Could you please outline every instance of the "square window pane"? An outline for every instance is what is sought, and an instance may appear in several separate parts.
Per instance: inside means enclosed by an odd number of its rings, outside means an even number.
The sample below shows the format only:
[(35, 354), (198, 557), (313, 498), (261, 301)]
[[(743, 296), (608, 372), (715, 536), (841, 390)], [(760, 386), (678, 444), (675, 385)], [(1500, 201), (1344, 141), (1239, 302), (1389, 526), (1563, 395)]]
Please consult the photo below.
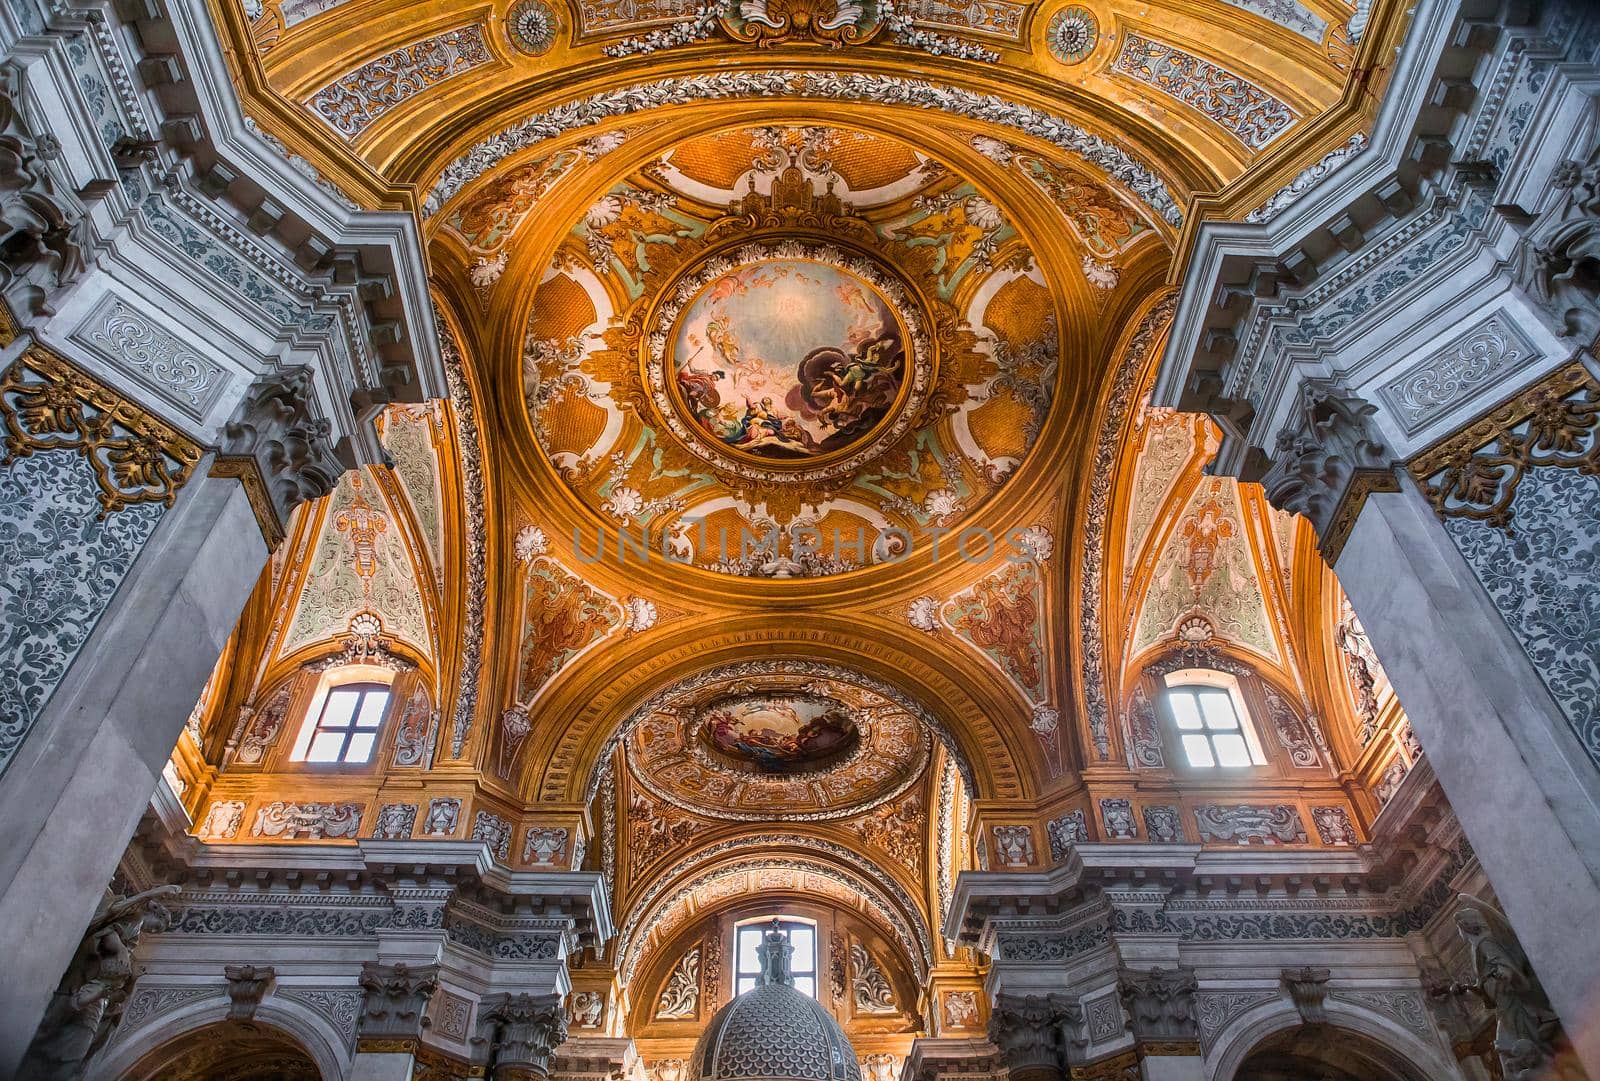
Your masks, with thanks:
[(376, 734), (369, 732), (358, 732), (352, 736), (343, 760), (349, 763), (366, 763), (370, 758)]
[(1214, 735), (1213, 740), (1215, 745), (1217, 758), (1222, 766), (1228, 767), (1249, 766), (1251, 761), (1247, 745), (1241, 735), (1229, 733)]
[(754, 972), (759, 970), (759, 960), (758, 949), (762, 935), (760, 927), (746, 927), (740, 929), (738, 948), (738, 971), (743, 972)]
[(813, 929), (809, 927), (794, 927), (789, 934), (790, 945), (794, 947), (791, 968), (797, 972), (805, 972), (814, 971), (815, 946)]
[(795, 988), (805, 994), (811, 997), (815, 998), (815, 981), (813, 976), (796, 976), (794, 982)]
[(1208, 727), (1214, 730), (1233, 730), (1238, 728), (1238, 721), (1230, 695), (1222, 691), (1204, 691), (1199, 694), (1200, 701)]
[(358, 727), (376, 727), (381, 723), (389, 695), (387, 691), (373, 691), (367, 693), (362, 702), (360, 712), (357, 717), (356, 723)]
[(738, 995), (750, 990), (755, 986), (755, 977), (740, 977), (736, 983), (735, 994)]
[(339, 762), (345, 736), (340, 732), (318, 732), (313, 739), (306, 757), (307, 762)]
[(1215, 765), (1209, 742), (1204, 735), (1186, 735), (1182, 737), (1184, 750), (1190, 765), (1194, 767), (1211, 767)]
[(336, 728), (348, 726), (360, 692), (343, 689), (334, 689), (329, 692), (318, 726), (326, 728)]
[(1177, 726), (1181, 729), (1200, 729), (1202, 725), (1192, 693), (1185, 691), (1169, 693), (1169, 700)]

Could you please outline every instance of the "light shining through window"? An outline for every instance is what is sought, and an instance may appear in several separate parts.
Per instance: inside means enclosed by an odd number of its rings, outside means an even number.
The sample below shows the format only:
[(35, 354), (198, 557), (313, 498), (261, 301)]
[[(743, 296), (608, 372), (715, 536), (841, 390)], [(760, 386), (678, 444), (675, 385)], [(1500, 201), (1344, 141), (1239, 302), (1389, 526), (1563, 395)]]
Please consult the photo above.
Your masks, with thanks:
[[(779, 930), (785, 934), (793, 948), (790, 965), (795, 988), (810, 997), (816, 998), (817, 944), (815, 926), (797, 919), (780, 917)], [(772, 916), (740, 923), (736, 930), (735, 952), (736, 960), (735, 996), (755, 987), (761, 970), (758, 950), (766, 933), (771, 929)]]

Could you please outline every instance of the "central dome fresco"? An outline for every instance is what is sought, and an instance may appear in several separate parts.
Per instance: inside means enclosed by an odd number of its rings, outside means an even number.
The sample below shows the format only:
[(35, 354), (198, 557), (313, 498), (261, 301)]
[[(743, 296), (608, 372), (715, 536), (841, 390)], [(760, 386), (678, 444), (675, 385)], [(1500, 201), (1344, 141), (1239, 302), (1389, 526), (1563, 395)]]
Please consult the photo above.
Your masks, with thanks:
[(606, 532), (648, 533), (650, 549), (708, 570), (749, 577), (819, 576), (900, 559), (934, 530), (956, 529), (1011, 478), (1044, 428), (1056, 390), (1059, 345), (1055, 300), (1027, 242), (996, 203), (955, 170), (889, 137), (829, 127), (745, 127), (690, 139), (630, 172), (598, 197), (560, 241), (534, 295), (523, 343), (523, 387), (531, 430), (539, 449)]
[(898, 403), (905, 381), (906, 333), (894, 308), (876, 286), (847, 268), (793, 259), (765, 259), (721, 273), (700, 289), (679, 317), (672, 343), (672, 364), (678, 400), (705, 432), (733, 450), (771, 460), (812, 459), (858, 446)]

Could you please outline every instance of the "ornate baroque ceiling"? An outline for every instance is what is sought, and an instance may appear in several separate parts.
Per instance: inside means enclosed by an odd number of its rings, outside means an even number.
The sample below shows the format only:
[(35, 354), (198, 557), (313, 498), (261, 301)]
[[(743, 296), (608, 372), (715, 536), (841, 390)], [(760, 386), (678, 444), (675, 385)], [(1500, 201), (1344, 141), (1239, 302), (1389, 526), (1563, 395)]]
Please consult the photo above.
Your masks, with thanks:
[[(394, 468), (368, 467), (296, 521), (196, 713), (193, 758), (222, 768), (196, 831), (213, 842), (297, 836), (240, 826), (282, 819), (268, 800), (342, 798), (384, 836), (477, 836), (515, 866), (591, 866), (607, 875), (621, 936), (607, 962), (670, 1051), (694, 964), (711, 963), (706, 927), (778, 897), (836, 922), (837, 954), (885, 966), (851, 1022), (853, 1039), (916, 1030), (915, 985), (937, 970), (947, 1029), (979, 1031), (975, 970), (937, 939), (956, 873), (981, 861), (1044, 867), (1072, 837), (1169, 839), (1183, 799), (1238, 798), (1150, 758), (1151, 699), (1163, 674), (1193, 662), (1237, 674), (1271, 752), (1257, 795), (1330, 801), (1349, 830), (1288, 832), (1289, 844), (1352, 844), (1363, 812), (1334, 779), (1346, 767), (1375, 784), (1405, 764), (1402, 714), (1306, 535), (1247, 486), (1203, 476), (1217, 439), (1210, 423), (1150, 408), (1145, 396), (1171, 315), (1171, 283), (1196, 214), (1256, 206), (1362, 122), (1355, 80), (1379, 80), (1384, 45), (1342, 0), (1174, 0), (1163, 2), (748, 0), (736, 6), (672, 0), (246, 0), (215, 0), (256, 123), (349, 205), (409, 210), (424, 221), (451, 400), (387, 412), (382, 431)], [(295, 771), (283, 747), (323, 670), (351, 661), (397, 673), (395, 734), (373, 766), (333, 781)]]

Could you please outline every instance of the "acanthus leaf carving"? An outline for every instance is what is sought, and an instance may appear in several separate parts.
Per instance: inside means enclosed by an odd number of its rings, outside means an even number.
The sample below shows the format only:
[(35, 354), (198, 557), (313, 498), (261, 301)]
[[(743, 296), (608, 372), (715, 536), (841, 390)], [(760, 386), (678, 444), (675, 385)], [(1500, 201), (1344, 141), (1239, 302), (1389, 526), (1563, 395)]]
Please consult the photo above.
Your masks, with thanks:
[(893, 988), (882, 969), (864, 946), (859, 943), (852, 943), (849, 951), (853, 975), (851, 983), (854, 1008), (857, 1013), (872, 1014), (891, 1014), (897, 1012)]
[(1393, 457), (1379, 438), (1371, 419), (1377, 408), (1330, 380), (1308, 378), (1300, 387), (1293, 414), (1276, 437), (1273, 465), (1260, 480), (1267, 498), (1279, 510), (1304, 516), (1313, 524), (1324, 556), (1332, 566), (1343, 546), (1365, 493), (1375, 490), (1394, 491), (1399, 489), (1392, 472)]
[(317, 416), (313, 408), (312, 371), (303, 365), (259, 378), (249, 389), (232, 418), (224, 427), (225, 438), (216, 468), (220, 475), (238, 475), (252, 494), (252, 504), (263, 529), (274, 546), (284, 536), (291, 512), (301, 503), (332, 492), (341, 475), (356, 464), (350, 450), (333, 446), (331, 438), (332, 424), (327, 418)]
[(700, 970), (701, 949), (698, 945), (686, 951), (672, 970), (658, 998), (655, 1019), (689, 1019), (695, 1017), (698, 1009), (700, 990), (699, 974)]

